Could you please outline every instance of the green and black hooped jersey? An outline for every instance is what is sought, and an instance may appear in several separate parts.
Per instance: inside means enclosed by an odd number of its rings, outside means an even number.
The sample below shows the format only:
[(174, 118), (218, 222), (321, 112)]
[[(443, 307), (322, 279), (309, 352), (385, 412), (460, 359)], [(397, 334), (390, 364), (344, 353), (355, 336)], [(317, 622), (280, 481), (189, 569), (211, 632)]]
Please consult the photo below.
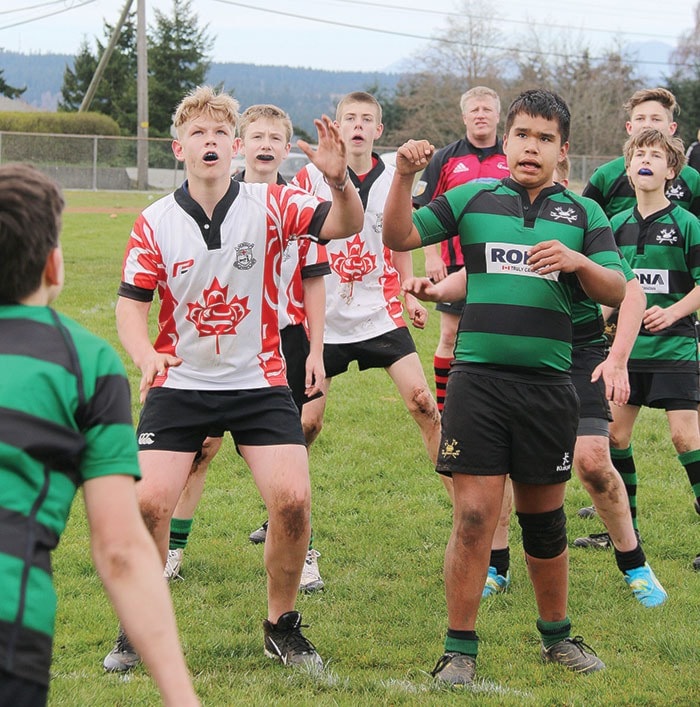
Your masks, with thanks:
[[(643, 220), (636, 208), (620, 213), (611, 220), (616, 241), (623, 255), (635, 272), (647, 296), (647, 307), (658, 306), (666, 308), (680, 300), (700, 283), (700, 223), (696, 217), (673, 204)], [(651, 334), (642, 326), (631, 353), (628, 367), (630, 371), (698, 372), (698, 349), (695, 323), (696, 317), (692, 315), (679, 320), (663, 331)]]
[(139, 476), (137, 448), (131, 416), (129, 384), (120, 358), (108, 344), (49, 307), (0, 305), (0, 669), (36, 683), (48, 684), (56, 601), (52, 580), (50, 555), (64, 530), (75, 493), (83, 481), (112, 474)]
[[(609, 218), (636, 205), (636, 197), (626, 173), (624, 157), (620, 157), (601, 166), (595, 170), (583, 191), (583, 195), (596, 201), (603, 209)], [(700, 172), (687, 165), (681, 171), (679, 177), (675, 179), (666, 191), (666, 195), (669, 200), (696, 215), (700, 217)]]
[[(572, 311), (573, 333), (573, 345), (574, 349), (595, 345), (606, 346), (605, 323), (600, 305), (589, 298), (579, 284), (574, 294)], [(620, 264), (626, 283), (636, 278), (635, 274), (623, 256), (619, 254)]]
[(598, 205), (557, 185), (544, 189), (532, 204), (525, 189), (509, 177), (493, 185), (468, 183), (450, 190), (414, 213), (413, 220), (424, 245), (436, 243), (458, 232), (464, 256), (468, 279), (466, 304), (460, 324), (455, 349), (455, 361), (515, 370), (547, 372), (556, 375), (566, 374), (571, 367), (573, 294), (578, 284), (577, 276), (558, 272), (543, 276), (531, 271), (526, 264), (529, 248), (542, 241), (558, 240), (571, 249), (584, 254), (600, 265), (621, 271), (620, 261), (608, 220)]

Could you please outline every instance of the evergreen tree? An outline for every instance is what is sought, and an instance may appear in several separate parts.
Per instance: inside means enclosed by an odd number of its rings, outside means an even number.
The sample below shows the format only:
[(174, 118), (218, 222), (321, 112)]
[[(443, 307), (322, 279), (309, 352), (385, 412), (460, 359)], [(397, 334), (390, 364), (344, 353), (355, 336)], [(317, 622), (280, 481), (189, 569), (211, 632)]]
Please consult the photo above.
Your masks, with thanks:
[[(192, 12), (190, 0), (173, 0), (172, 16), (156, 10), (156, 26), (148, 31), (149, 57), (149, 120), (152, 136), (169, 136), (173, 109), (186, 92), (203, 83), (210, 65), (206, 55), (214, 41), (206, 34), (206, 28), (199, 29), (197, 15)], [(95, 94), (90, 110), (108, 115), (117, 121), (124, 135), (135, 135), (137, 123), (137, 71), (136, 22), (135, 13), (129, 13)], [(85, 41), (82, 46), (73, 66), (65, 69), (59, 110), (76, 111), (80, 106), (115, 27), (105, 22), (104, 35), (107, 40), (104, 44), (96, 40), (97, 50), (94, 54)]]
[[(133, 135), (136, 130), (136, 81), (137, 71), (136, 48), (136, 29), (135, 14), (131, 13), (125, 22), (114, 49), (95, 94), (89, 110), (110, 116), (118, 123), (123, 135)], [(94, 55), (85, 42), (82, 46), (73, 68), (66, 67), (63, 86), (61, 91), (62, 99), (58, 106), (60, 110), (73, 111), (79, 108), (86, 93), (100, 59), (104, 53), (107, 43), (103, 44), (96, 39), (97, 51)], [(105, 22), (104, 34), (108, 41), (115, 27)]]
[(213, 41), (207, 33), (207, 27), (199, 28), (197, 15), (193, 12), (191, 0), (173, 0), (172, 15), (166, 15), (158, 10), (155, 11), (156, 24), (149, 34), (149, 121), (152, 136), (169, 136), (173, 111), (185, 93), (204, 83), (210, 64), (206, 54), (211, 50)]
[(19, 98), (27, 89), (27, 87), (21, 88), (17, 88), (12, 86), (5, 81), (4, 76), (4, 69), (0, 69), (0, 95), (3, 95), (11, 99)]
[(61, 90), (61, 98), (58, 104), (58, 110), (65, 112), (74, 112), (78, 110), (97, 66), (97, 60), (90, 51), (87, 41), (83, 40), (78, 54), (75, 58), (72, 68), (66, 64), (63, 76), (63, 84)]

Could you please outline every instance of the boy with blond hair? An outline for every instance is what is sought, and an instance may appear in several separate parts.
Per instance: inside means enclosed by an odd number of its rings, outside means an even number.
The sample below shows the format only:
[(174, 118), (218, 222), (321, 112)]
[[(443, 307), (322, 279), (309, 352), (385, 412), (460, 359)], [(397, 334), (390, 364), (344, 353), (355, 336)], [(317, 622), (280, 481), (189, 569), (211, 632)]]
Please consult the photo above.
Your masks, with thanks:
[[(285, 664), (323, 665), (313, 645), (301, 632), (301, 615), (293, 609), (309, 539), (310, 490), (307, 455), (298, 413), (288, 387), (279, 341), (278, 296), (281, 258), (290, 241), (300, 237), (323, 239), (346, 237), (362, 224), (362, 206), (354, 189), (348, 189), (347, 161), (338, 130), (327, 115), (316, 121), (318, 149), (300, 141), (299, 146), (333, 186), (332, 201), (323, 202), (293, 187), (231, 181), (231, 162), (236, 152), (237, 100), (206, 86), (197, 88), (183, 99), (173, 116), (177, 137), (172, 144), (176, 159), (185, 163), (188, 177), (180, 188), (145, 209), (135, 223), (127, 246), (117, 307), (117, 327), (121, 342), (142, 374), (140, 388), (143, 406), (137, 431), (143, 479), (139, 486), (140, 509), (166, 563), (170, 519), (196, 456), (208, 434), (218, 431), (230, 431), (267, 507), (270, 519), (265, 554), (268, 612), (263, 624), (265, 653)], [(123, 631), (104, 662), (106, 670), (127, 671), (139, 661)], [(154, 345), (149, 339), (148, 316), (155, 290), (160, 295), (159, 332)]]
[(646, 295), (646, 308), (639, 333), (629, 358), (630, 395), (627, 404), (615, 409), (610, 431), (612, 450), (624, 451), (634, 465), (631, 442), (633, 427), (642, 406), (665, 409), (673, 443), (681, 465), (685, 468), (695, 499), (695, 508), (700, 513), (700, 433), (697, 414), (700, 392), (698, 377), (698, 350), (696, 328), (696, 313), (700, 306), (700, 221), (668, 199), (668, 189), (686, 163), (681, 141), (655, 129), (645, 129), (630, 138), (625, 145), (624, 156), (628, 176), (636, 195), (636, 207), (617, 214), (611, 221), (618, 247), (639, 278)]
[[(325, 302), (324, 276), (330, 272), (325, 247), (307, 238), (290, 242), (284, 252), (281, 268), (279, 313), (281, 345), (287, 368), (287, 378), (294, 401), (300, 413), (304, 402), (320, 394), (319, 385), (325, 375), (323, 367), (323, 337)], [(238, 150), (245, 158), (245, 169), (234, 176), (235, 181), (286, 185), (279, 172), (280, 165), (289, 154), (293, 130), (292, 121), (286, 112), (274, 105), (259, 104), (248, 107), (240, 116), (237, 143)], [(208, 437), (195, 461), (171, 521), (169, 550), (165, 573), (169, 579), (178, 578), (195, 510), (203, 491), (208, 466), (221, 445), (222, 437)], [(314, 548), (312, 534), (298, 589), (305, 592), (319, 591), (324, 585), (318, 566), (319, 552)], [(265, 542), (268, 520), (249, 537), (253, 543)]]

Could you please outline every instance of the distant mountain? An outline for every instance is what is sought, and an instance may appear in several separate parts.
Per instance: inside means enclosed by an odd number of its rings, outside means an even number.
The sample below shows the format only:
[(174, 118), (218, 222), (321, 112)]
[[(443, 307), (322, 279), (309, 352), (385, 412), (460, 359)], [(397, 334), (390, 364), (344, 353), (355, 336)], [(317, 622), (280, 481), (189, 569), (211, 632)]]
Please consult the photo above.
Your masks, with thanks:
[(0, 67), (4, 72), (3, 77), (8, 84), (20, 88), (26, 86), (27, 90), (20, 98), (26, 102), (47, 111), (55, 111), (63, 81), (63, 76), (66, 66), (73, 66), (74, 57), (70, 55), (58, 54), (21, 54), (0, 49)]
[[(396, 71), (372, 72), (346, 72), (237, 63), (212, 63), (207, 79), (209, 83), (222, 86), (234, 94), (244, 108), (255, 103), (273, 103), (287, 110), (293, 118), (295, 125), (313, 134), (313, 119), (325, 112), (332, 114), (339, 97), (353, 90), (365, 90), (375, 85), (391, 93), (402, 76), (400, 70), (410, 71), (410, 61), (404, 61), (390, 67)], [(11, 86), (27, 86), (27, 90), (21, 99), (44, 110), (55, 110), (59, 100), (65, 67), (73, 67), (74, 56), (62, 54), (23, 54), (0, 49), (0, 67), (4, 72), (4, 78)], [(625, 48), (631, 59), (639, 62), (639, 71), (648, 85), (662, 85), (673, 70), (668, 63), (673, 46), (657, 41), (631, 43)]]
[(647, 85), (665, 85), (666, 78), (674, 71), (669, 62), (670, 56), (675, 47), (666, 43), (657, 41), (633, 42), (625, 47), (627, 54), (638, 63), (638, 73), (646, 79)]
[(367, 90), (374, 86), (390, 91), (394, 90), (402, 75), (396, 73), (346, 72), (234, 63), (213, 63), (208, 74), (208, 81), (214, 85), (220, 84), (240, 101), (243, 108), (256, 103), (272, 103), (286, 110), (292, 118), (295, 125), (314, 135), (313, 119), (324, 113), (334, 116), (336, 102), (346, 93), (359, 90)]
[[(243, 108), (256, 103), (274, 103), (289, 112), (295, 124), (310, 133), (314, 134), (313, 119), (324, 113), (332, 114), (339, 97), (353, 90), (365, 90), (376, 85), (387, 91), (394, 90), (401, 74), (384, 72), (344, 72), (274, 66), (232, 63), (212, 63), (207, 79), (212, 85), (221, 85), (239, 100)], [(27, 90), (22, 96), (22, 100), (43, 110), (52, 111), (57, 108), (65, 69), (73, 66), (74, 56), (59, 54), (23, 54), (0, 50), (0, 67), (4, 72), (4, 79), (11, 85), (17, 87), (27, 86)]]

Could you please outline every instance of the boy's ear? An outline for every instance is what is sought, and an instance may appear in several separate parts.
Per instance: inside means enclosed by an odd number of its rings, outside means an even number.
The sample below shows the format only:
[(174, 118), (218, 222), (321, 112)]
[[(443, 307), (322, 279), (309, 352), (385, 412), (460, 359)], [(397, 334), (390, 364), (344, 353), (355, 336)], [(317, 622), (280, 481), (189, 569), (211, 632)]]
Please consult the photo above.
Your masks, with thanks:
[(677, 128), (677, 124), (676, 122), (673, 122), (669, 123), (669, 133), (671, 136), (675, 135)]
[(379, 123), (376, 130), (375, 135), (375, 140), (379, 139), (383, 133), (384, 127), (383, 123)]
[(173, 153), (175, 157), (178, 161), (184, 162), (185, 160), (183, 153), (183, 149), (182, 145), (178, 139), (174, 139), (171, 146)]
[(62, 250), (59, 245), (51, 250), (47, 258), (43, 274), (43, 282), (46, 287), (60, 291), (64, 283), (64, 264)]

